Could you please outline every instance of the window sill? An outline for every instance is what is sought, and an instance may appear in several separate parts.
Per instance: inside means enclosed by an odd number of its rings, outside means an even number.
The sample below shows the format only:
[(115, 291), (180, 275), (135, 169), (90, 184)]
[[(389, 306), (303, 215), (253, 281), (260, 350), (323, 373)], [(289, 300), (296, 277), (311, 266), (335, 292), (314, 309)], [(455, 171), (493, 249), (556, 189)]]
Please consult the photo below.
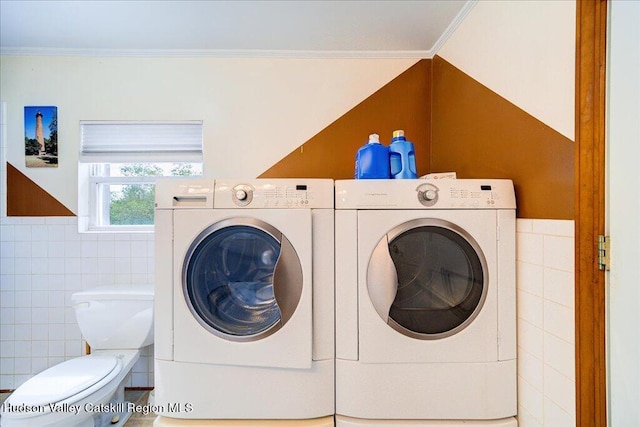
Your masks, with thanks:
[(111, 233), (115, 234), (120, 233), (154, 233), (154, 226), (113, 226), (95, 227), (91, 227), (85, 230), (80, 230), (80, 233), (95, 233), (99, 234), (104, 233)]
[(154, 233), (154, 225), (146, 225), (110, 226), (91, 226), (87, 217), (78, 217), (78, 232), (82, 234), (119, 234), (123, 233), (138, 234), (150, 234)]

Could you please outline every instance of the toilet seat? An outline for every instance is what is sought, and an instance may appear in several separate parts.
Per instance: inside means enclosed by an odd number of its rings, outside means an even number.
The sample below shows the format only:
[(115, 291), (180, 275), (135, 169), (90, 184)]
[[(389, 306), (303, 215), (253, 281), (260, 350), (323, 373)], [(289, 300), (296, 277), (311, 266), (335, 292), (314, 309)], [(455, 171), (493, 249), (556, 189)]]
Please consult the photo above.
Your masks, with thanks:
[(66, 361), (52, 367), (38, 374), (27, 381), (7, 398), (7, 402), (15, 405), (22, 404), (30, 406), (40, 406), (47, 410), (50, 403), (73, 403), (89, 395), (111, 381), (122, 370), (122, 364), (115, 355), (91, 355)]

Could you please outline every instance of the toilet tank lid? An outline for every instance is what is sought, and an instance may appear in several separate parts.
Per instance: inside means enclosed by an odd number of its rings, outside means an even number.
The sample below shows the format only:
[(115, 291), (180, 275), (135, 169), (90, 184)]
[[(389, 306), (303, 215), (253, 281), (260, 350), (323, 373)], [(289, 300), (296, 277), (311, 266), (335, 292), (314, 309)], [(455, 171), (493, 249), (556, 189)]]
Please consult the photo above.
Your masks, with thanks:
[(112, 285), (108, 286), (102, 286), (84, 291), (73, 293), (71, 297), (73, 302), (80, 302), (92, 300), (153, 300), (154, 293), (154, 289), (153, 285)]
[(38, 374), (27, 381), (8, 397), (7, 402), (15, 405), (22, 404), (32, 406), (42, 406), (63, 401), (87, 389), (102, 380), (114, 376), (119, 372), (116, 356), (85, 356), (60, 363)]

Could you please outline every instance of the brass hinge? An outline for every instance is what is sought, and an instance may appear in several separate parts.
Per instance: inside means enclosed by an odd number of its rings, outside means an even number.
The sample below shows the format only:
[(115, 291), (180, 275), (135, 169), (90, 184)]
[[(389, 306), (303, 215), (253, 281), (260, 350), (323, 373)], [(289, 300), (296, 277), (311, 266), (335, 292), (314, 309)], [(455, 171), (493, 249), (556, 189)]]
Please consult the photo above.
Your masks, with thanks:
[(598, 235), (598, 266), (600, 270), (610, 271), (610, 236)]

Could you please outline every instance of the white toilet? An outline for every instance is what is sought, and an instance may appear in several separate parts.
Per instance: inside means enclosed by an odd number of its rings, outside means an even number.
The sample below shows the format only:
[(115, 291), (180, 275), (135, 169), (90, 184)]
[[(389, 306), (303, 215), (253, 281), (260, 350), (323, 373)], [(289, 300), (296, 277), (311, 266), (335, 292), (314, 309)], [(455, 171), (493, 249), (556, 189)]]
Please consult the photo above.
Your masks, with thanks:
[(0, 407), (0, 423), (1, 427), (22, 426), (122, 426), (131, 413), (128, 409), (129, 403), (124, 401), (124, 386), (128, 375), (140, 354), (140, 349), (153, 343), (153, 285), (138, 286), (106, 286), (72, 294), (72, 300), (80, 330), (92, 350), (91, 354), (63, 362), (38, 374), (16, 389)]

